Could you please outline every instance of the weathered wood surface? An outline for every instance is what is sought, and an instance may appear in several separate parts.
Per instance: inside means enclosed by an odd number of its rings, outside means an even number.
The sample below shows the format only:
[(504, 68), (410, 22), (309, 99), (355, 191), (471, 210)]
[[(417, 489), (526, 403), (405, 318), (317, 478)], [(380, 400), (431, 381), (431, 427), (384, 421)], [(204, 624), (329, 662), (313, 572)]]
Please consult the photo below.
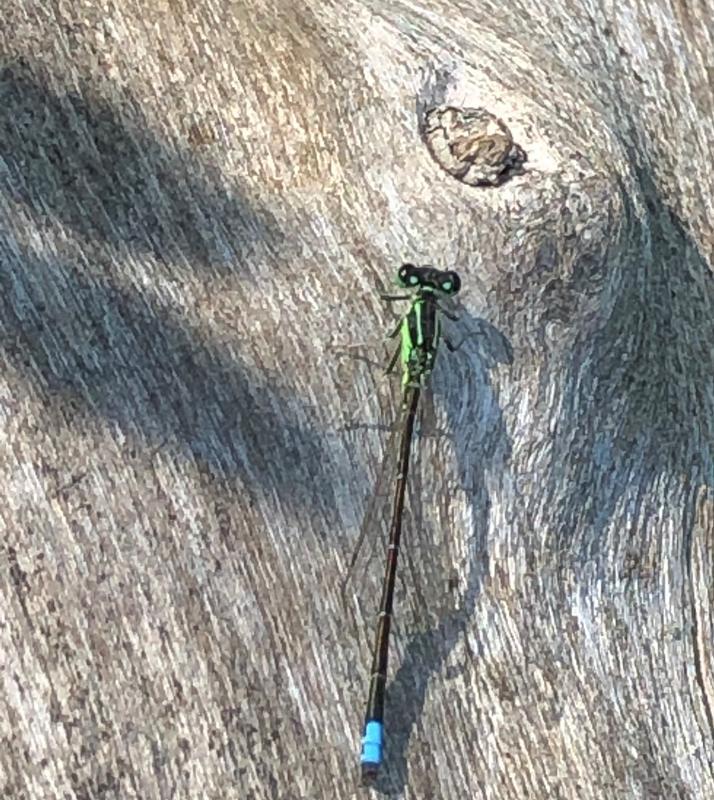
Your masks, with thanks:
[[(714, 796), (714, 667), (712, 657), (714, 334), (712, 163), (714, 71), (711, 12), (701, 0), (509, 2), (186, 2), (76, 3), (8, 0), (0, 21), (0, 354), (2, 590), (0, 605), (0, 796), (14, 800), (54, 798), (341, 798), (369, 796), (354, 783), (374, 620), (345, 614), (338, 592), (381, 456), (380, 431), (340, 432), (344, 423), (388, 420), (389, 396), (382, 378), (364, 362), (336, 359), (332, 345), (378, 340), (392, 319), (371, 291), (405, 259), (458, 268), (465, 283), (461, 329), (483, 331), (441, 364), (433, 379), (438, 422), (452, 437), (420, 440), (415, 459), (416, 502), (406, 529), (414, 547), (399, 600), (388, 708), (390, 739), (380, 792), (403, 798), (514, 800), (702, 800)], [(418, 137), (420, 114), (440, 102), (485, 107), (505, 120), (529, 158), (526, 173), (495, 189), (468, 188), (439, 169)], [(365, 578), (365, 594), (379, 578), (379, 564)]]

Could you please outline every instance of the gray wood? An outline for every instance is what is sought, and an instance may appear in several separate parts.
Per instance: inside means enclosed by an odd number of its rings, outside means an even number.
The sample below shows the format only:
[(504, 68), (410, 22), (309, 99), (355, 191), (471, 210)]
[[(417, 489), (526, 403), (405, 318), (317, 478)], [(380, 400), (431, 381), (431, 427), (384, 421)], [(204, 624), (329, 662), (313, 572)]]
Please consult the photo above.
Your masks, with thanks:
[[(446, 800), (702, 800), (714, 796), (713, 531), (714, 308), (712, 199), (714, 122), (711, 8), (700, 2), (393, 1), (52, 3), (8, 0), (0, 24), (0, 482), (4, 500), (0, 514), (0, 796), (14, 800), (68, 798), (345, 798), (370, 796), (355, 783), (380, 564), (374, 558), (343, 609), (339, 589), (379, 466), (395, 391), (365, 362), (338, 356), (335, 347), (362, 343), (371, 359), (386, 355), (379, 341), (394, 319), (375, 294), (404, 259), (459, 269), (464, 280), (462, 317), (454, 334), (481, 332), (439, 363), (433, 382), (436, 426), (450, 435), (419, 439), (389, 684), (387, 761), (378, 789), (385, 796)], [(419, 135), (422, 114), (436, 104), (484, 108), (503, 120), (528, 155), (525, 172), (497, 188), (468, 187), (438, 168)]]

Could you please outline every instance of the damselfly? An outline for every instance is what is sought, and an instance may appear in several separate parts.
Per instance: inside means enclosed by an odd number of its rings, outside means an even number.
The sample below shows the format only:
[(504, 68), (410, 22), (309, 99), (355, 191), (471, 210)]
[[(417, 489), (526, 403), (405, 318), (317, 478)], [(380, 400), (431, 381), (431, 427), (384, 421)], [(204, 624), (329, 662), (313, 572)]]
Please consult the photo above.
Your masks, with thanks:
[(410, 300), (409, 307), (392, 334), (392, 338), (400, 334), (400, 341), (386, 371), (391, 374), (399, 360), (401, 364), (402, 378), (401, 434), (394, 487), (391, 523), (371, 672), (369, 691), (363, 734), (361, 757), (362, 783), (373, 783), (382, 762), (384, 738), (384, 711), (388, 661), (388, 645), (392, 615), (398, 553), (400, 543), (405, 494), (414, 424), (421, 391), (433, 370), (441, 338), (450, 350), (458, 349), (441, 333), (441, 314), (451, 319), (457, 319), (440, 305), (439, 298), (454, 295), (459, 291), (461, 282), (457, 272), (404, 264), (397, 273), (396, 281), (398, 285), (414, 292), (406, 295), (381, 295), (385, 301)]

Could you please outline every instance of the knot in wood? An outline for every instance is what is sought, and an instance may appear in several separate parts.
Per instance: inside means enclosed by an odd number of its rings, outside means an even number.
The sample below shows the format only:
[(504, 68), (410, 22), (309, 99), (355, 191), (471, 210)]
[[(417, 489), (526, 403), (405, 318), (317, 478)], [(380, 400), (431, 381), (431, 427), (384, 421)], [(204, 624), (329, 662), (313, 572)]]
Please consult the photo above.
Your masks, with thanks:
[(528, 159), (525, 151), (513, 141), (512, 134), (503, 121), (483, 108), (469, 108), (461, 109), (451, 106), (439, 106), (428, 111), (425, 116), (423, 134), (428, 149), (435, 161), (448, 173), (468, 185), (498, 185), (513, 175), (522, 173), (522, 164)]

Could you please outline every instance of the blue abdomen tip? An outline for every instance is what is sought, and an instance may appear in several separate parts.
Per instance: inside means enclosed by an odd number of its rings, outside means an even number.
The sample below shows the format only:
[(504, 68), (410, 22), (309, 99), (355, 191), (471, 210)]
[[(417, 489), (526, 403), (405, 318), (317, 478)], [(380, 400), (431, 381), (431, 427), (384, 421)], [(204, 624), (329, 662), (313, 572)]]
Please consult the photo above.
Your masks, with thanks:
[(377, 765), (381, 764), (382, 760), (383, 738), (383, 723), (376, 721), (368, 721), (365, 727), (364, 734), (362, 741), (361, 763)]

